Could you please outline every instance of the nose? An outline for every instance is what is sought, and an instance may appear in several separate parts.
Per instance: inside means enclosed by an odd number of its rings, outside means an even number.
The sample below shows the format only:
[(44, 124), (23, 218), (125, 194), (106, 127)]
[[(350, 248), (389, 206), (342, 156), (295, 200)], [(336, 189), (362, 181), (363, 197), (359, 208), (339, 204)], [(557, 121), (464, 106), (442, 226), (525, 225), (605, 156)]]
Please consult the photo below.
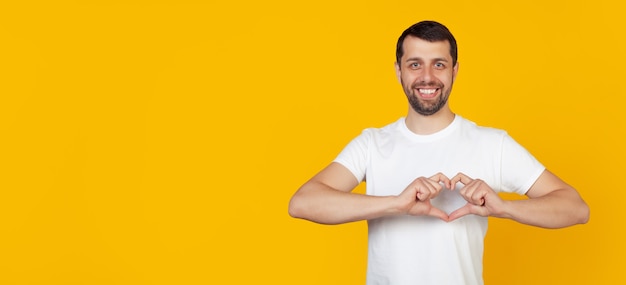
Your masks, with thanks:
[(433, 72), (431, 68), (432, 67), (425, 67), (427, 68), (423, 68), (423, 74), (422, 72), (423, 81), (428, 82), (430, 82), (432, 78), (432, 74)]

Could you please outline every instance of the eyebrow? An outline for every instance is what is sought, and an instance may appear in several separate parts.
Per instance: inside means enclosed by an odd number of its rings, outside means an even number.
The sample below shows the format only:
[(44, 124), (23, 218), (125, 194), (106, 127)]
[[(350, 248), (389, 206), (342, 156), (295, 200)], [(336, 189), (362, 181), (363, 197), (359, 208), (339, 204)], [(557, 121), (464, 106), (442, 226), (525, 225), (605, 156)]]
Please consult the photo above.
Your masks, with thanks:
[[(422, 58), (418, 57), (410, 57), (412, 58), (408, 58), (405, 62), (418, 61), (424, 60)], [(445, 58), (435, 58), (432, 60), (436, 61), (440, 61), (447, 62), (449, 61)]]

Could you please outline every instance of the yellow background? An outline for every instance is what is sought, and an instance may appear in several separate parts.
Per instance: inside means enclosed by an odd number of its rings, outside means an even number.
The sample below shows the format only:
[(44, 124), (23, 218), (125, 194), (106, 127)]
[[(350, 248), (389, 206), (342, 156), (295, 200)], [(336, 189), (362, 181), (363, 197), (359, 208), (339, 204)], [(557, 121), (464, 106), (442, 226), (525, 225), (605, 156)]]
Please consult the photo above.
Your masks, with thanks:
[(345, 144), (365, 127), (380, 127), (406, 114), (406, 102), (393, 70), (395, 41), (404, 28), (420, 20), (435, 19), (447, 25), (458, 39), (460, 71), (450, 100), (454, 111), (480, 124), (505, 129), (549, 168), (578, 189), (592, 209), (589, 224), (560, 230), (540, 229), (492, 218), (486, 241), (485, 274), (486, 284), (624, 284), (626, 280), (622, 267), (626, 251), (624, 226), (625, 98), (623, 71), (626, 61), (624, 2), (611, 0), (549, 1), (296, 1), (2, 1), (0, 9), (0, 284), (364, 284), (366, 257), (366, 222), (327, 227), (288, 217), (288, 199), (299, 186), (333, 159)]

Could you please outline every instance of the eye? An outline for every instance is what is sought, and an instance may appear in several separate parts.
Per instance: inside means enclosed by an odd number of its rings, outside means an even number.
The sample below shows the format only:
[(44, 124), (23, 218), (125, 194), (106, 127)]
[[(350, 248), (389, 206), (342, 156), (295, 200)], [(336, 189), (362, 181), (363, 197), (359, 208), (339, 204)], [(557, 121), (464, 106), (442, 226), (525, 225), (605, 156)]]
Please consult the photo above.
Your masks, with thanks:
[(435, 64), (435, 68), (440, 69), (444, 69), (446, 67), (444, 63), (438, 62), (436, 63)]
[(417, 62), (414, 62), (410, 64), (409, 67), (413, 69), (419, 68), (420, 66), (421, 65)]

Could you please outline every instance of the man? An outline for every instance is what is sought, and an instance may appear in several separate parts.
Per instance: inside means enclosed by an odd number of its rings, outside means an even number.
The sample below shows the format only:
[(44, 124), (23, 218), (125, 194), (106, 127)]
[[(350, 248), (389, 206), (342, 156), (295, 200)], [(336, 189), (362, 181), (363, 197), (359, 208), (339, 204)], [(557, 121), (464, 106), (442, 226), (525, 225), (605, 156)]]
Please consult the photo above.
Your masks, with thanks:
[[(337, 224), (363, 220), (368, 220), (368, 259), (367, 284), (482, 284), (482, 256), (488, 216), (511, 219), (524, 224), (547, 228), (559, 228), (588, 222), (589, 209), (576, 190), (547, 170), (529, 153), (502, 130), (480, 127), (452, 112), (448, 104), (448, 98), (458, 70), (456, 40), (446, 27), (436, 22), (424, 21), (409, 27), (398, 39), (396, 55), (396, 73), (409, 102), (408, 116), (379, 129), (367, 129), (347, 145), (335, 160), (302, 186), (291, 199), (289, 209), (290, 216), (324, 224)], [(500, 198), (497, 192), (511, 192), (526, 195), (529, 199), (508, 201)], [(366, 181), (367, 196), (351, 192), (362, 181)]]

